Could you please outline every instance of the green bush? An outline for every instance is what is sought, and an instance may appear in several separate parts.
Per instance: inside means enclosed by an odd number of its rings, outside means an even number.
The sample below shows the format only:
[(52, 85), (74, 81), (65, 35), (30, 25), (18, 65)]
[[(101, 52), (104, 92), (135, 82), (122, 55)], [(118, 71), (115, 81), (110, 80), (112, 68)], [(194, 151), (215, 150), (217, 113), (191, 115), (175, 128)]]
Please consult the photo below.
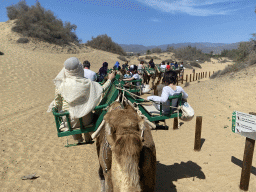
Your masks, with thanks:
[(72, 43), (79, 43), (80, 41), (75, 33), (77, 26), (68, 22), (63, 23), (62, 20), (58, 19), (57, 18), (52, 11), (44, 9), (38, 1), (34, 6), (29, 7), (26, 3), (26, 1), (21, 1), (15, 5), (7, 6), (7, 15), (10, 20), (16, 19), (15, 26), (11, 29), (15, 32), (21, 33), (24, 37), (33, 37), (51, 43), (59, 44), (60, 45)]
[(0, 55), (4, 55), (4, 53), (0, 51)]
[(126, 53), (122, 48), (121, 46), (116, 43), (112, 41), (111, 37), (110, 37), (105, 34), (104, 35), (100, 35), (96, 37), (97, 38), (92, 37), (92, 40), (88, 41), (87, 42), (86, 44), (91, 47), (97, 49), (98, 49), (109, 52), (115, 53), (121, 55), (126, 55)]

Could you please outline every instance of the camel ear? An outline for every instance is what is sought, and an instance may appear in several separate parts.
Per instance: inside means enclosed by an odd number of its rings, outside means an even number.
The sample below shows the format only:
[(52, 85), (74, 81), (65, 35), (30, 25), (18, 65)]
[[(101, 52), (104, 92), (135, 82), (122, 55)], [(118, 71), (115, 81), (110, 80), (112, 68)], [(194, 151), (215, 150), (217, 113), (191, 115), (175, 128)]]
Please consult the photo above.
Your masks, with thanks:
[(111, 128), (108, 122), (107, 124), (106, 122), (105, 127), (106, 138), (110, 145), (113, 146), (114, 145), (114, 141), (113, 136), (111, 132)]

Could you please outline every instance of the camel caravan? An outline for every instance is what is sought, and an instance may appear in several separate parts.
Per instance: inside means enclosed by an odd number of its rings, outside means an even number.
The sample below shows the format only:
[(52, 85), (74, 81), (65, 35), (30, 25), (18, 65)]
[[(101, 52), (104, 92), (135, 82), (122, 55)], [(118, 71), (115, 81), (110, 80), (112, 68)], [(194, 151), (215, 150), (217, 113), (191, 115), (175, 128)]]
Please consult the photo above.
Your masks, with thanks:
[(156, 150), (152, 135), (151, 130), (157, 128), (159, 122), (172, 118), (181, 119), (185, 121), (193, 119), (194, 111), (186, 102), (188, 95), (181, 87), (176, 86), (177, 80), (177, 73), (173, 70), (166, 71), (160, 75), (156, 72), (151, 77), (158, 75), (158, 84), (162, 78), (163, 87), (159, 90), (157, 95), (144, 98), (140, 97), (136, 88), (131, 87), (131, 85), (140, 86), (142, 81), (138, 76), (137, 67), (133, 65), (129, 67), (132, 77), (125, 77), (125, 71), (120, 70), (118, 61), (112, 70), (108, 70), (106, 61), (99, 72), (106, 73), (101, 82), (95, 82), (96, 73), (89, 71), (90, 63), (86, 60), (83, 66), (77, 58), (71, 57), (65, 61), (63, 68), (54, 80), (55, 86), (55, 98), (50, 105), (48, 111), (53, 113), (55, 119), (58, 137), (72, 136), (77, 143), (75, 144), (67, 144), (66, 147), (90, 143), (93, 143), (93, 139), (96, 139), (96, 146), (99, 162), (99, 175), (101, 186), (101, 191), (137, 192), (142, 191), (147, 192), (154, 191), (156, 180)]

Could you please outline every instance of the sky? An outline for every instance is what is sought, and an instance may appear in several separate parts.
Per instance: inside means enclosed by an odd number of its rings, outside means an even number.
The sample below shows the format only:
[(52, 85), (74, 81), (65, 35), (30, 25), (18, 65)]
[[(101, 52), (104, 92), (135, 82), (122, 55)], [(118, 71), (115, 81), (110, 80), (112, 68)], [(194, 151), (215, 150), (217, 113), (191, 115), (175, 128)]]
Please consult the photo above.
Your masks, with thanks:
[[(252, 33), (256, 33), (256, 14), (255, 12), (256, 0), (161, 0), (69, 0), (41, 0), (40, 3), (45, 9), (53, 11), (56, 17), (63, 21), (69, 21), (73, 24), (77, 25), (76, 33), (79, 38), (84, 43), (99, 35), (106, 34), (111, 37), (113, 41), (119, 44), (138, 44), (146, 46), (188, 42), (233, 43), (250, 40)], [(5, 7), (18, 3), (18, 0), (0, 0), (0, 22), (4, 22), (8, 20)], [(36, 4), (36, 0), (25, 0), (29, 6)]]

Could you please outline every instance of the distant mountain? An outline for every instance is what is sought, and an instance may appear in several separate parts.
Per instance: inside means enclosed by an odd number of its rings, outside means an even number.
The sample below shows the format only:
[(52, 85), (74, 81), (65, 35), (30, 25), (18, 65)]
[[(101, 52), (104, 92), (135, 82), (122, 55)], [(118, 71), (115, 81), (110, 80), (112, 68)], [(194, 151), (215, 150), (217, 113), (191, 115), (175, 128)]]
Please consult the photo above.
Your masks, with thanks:
[(140, 53), (144, 53), (148, 50), (158, 47), (162, 49), (165, 52), (168, 46), (168, 45), (174, 47), (175, 49), (190, 46), (198, 48), (196, 49), (200, 49), (205, 53), (210, 53), (212, 50), (214, 54), (220, 54), (222, 50), (227, 49), (227, 50), (236, 49), (238, 48), (240, 42), (228, 44), (222, 43), (211, 43), (199, 42), (197, 43), (187, 43), (167, 44), (156, 46), (146, 46), (135, 44), (129, 44), (131, 45), (123, 44), (118, 44), (125, 50), (123, 51), (129, 52)]

